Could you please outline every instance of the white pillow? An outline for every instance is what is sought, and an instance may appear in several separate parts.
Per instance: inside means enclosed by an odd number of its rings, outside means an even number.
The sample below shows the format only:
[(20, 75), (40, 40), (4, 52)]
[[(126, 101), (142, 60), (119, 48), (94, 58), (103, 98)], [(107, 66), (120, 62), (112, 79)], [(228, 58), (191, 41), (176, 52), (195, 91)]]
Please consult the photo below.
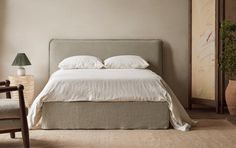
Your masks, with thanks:
[(82, 55), (80, 56), (75, 56), (69, 57), (60, 62), (58, 66), (61, 69), (99, 69), (105, 66), (103, 64), (101, 60), (101, 59), (98, 58), (93, 56)]
[(143, 59), (142, 57), (134, 55), (120, 55), (122, 56), (117, 56), (111, 57), (105, 60), (104, 62), (105, 68), (110, 69), (143, 69), (148, 67), (149, 66), (148, 62)]

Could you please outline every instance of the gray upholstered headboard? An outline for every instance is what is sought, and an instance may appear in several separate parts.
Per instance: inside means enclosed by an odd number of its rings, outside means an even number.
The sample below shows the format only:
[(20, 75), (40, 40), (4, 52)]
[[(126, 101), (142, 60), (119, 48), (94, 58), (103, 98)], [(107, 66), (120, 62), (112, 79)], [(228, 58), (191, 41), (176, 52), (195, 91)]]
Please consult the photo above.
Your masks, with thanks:
[(64, 59), (71, 56), (80, 55), (91, 55), (99, 57), (103, 60), (109, 57), (117, 55), (138, 55), (142, 57), (149, 62), (150, 66), (149, 68), (160, 75), (162, 75), (163, 71), (163, 59), (162, 52), (163, 54), (162, 44), (161, 40), (153, 39), (51, 39), (49, 46), (49, 74), (51, 74), (58, 69), (58, 63)]

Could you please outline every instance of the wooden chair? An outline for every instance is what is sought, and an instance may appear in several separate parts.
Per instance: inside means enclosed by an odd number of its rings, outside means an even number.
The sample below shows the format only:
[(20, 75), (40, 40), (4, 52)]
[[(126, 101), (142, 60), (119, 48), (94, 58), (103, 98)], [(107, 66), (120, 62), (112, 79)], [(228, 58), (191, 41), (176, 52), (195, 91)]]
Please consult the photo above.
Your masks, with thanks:
[[(27, 117), (27, 109), (25, 106), (23, 90), (24, 90), (24, 86), (23, 85), (15, 86), (10, 86), (10, 81), (6, 80), (7, 81), (1, 81), (0, 84), (0, 93), (6, 93), (6, 98), (0, 99), (0, 133), (10, 133), (10, 138), (15, 138), (15, 132), (17, 132), (21, 131), (23, 140), (24, 148), (29, 148), (29, 133), (27, 121), (26, 115)], [(18, 91), (19, 99), (11, 99), (11, 92), (14, 91)]]

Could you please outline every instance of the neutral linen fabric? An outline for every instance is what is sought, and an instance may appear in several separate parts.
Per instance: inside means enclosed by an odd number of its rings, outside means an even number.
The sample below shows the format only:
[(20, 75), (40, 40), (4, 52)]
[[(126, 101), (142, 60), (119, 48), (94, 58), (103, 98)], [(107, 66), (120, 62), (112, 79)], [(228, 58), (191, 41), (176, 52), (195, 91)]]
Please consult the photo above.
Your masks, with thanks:
[(99, 69), (105, 66), (103, 64), (101, 60), (101, 59), (98, 58), (93, 56), (83, 55), (78, 55), (80, 56), (75, 56), (69, 57), (61, 61), (58, 66), (61, 69)]
[[(16, 129), (21, 128), (20, 115), (19, 99), (0, 99), (0, 132), (1, 130)], [(28, 111), (26, 107), (26, 115)]]
[(21, 123), (20, 119), (0, 119), (0, 132), (2, 130), (17, 129), (21, 128)]
[[(20, 114), (19, 99), (0, 99), (0, 119), (18, 118), (20, 118)], [(28, 109), (27, 107), (25, 108), (26, 114), (28, 113)]]
[(41, 127), (44, 129), (165, 129), (169, 127), (169, 113), (168, 104), (165, 102), (142, 102), (144, 101), (128, 102), (124, 101), (120, 102), (81, 102), (44, 102), (42, 110), (42, 123)]
[(180, 130), (184, 131), (189, 130), (190, 126), (196, 124), (188, 115), (174, 94), (162, 78), (150, 70), (142, 69), (79, 69), (77, 70), (60, 70), (54, 73), (45, 87), (35, 100), (32, 105), (29, 112), (28, 120), (30, 128), (34, 128), (40, 126), (41, 113), (41, 109), (43, 102), (58, 101), (167, 101), (170, 112), (170, 120), (174, 128)]
[(105, 60), (104, 59), (104, 64), (105, 68), (110, 69), (144, 69), (148, 67), (149, 66), (148, 62), (143, 59), (142, 57), (134, 55), (123, 55), (121, 56), (115, 56), (108, 58)]
[(20, 113), (19, 100), (17, 99), (0, 99), (0, 119), (18, 118), (20, 118)]
[(77, 55), (90, 55), (98, 57), (104, 60), (108, 58), (113, 56), (124, 55), (134, 55), (140, 56), (146, 60), (150, 64), (149, 68), (153, 71), (162, 76), (163, 70), (163, 54), (162, 41), (157, 39), (54, 39), (50, 41), (49, 48), (49, 73), (50, 75), (58, 69), (58, 64), (65, 58)]

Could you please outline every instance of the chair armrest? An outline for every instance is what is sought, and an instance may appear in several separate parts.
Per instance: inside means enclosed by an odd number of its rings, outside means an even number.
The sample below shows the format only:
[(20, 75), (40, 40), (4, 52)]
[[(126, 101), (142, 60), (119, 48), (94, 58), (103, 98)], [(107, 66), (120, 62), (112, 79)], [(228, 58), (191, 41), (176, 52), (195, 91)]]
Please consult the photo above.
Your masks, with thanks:
[(0, 87), (0, 93), (5, 93), (13, 91), (17, 91), (19, 88), (16, 86), (11, 86), (7, 87)]
[(0, 86), (9, 86), (10, 85), (10, 81), (8, 80), (4, 80), (6, 81), (0, 81)]
[[(9, 87), (10, 85), (10, 81), (8, 80), (4, 80), (6, 81), (2, 81), (0, 82), (0, 86), (6, 85), (5, 86), (5, 87)], [(6, 93), (6, 98), (11, 98), (11, 93), (10, 92), (12, 88), (11, 87), (10, 91), (5, 90), (7, 89), (2, 89), (2, 91)], [(1, 90), (0, 93), (2, 93)], [(2, 88), (1, 86), (0, 89)]]
[(0, 81), (0, 86), (6, 85), (4, 84), (7, 82), (3, 81)]

